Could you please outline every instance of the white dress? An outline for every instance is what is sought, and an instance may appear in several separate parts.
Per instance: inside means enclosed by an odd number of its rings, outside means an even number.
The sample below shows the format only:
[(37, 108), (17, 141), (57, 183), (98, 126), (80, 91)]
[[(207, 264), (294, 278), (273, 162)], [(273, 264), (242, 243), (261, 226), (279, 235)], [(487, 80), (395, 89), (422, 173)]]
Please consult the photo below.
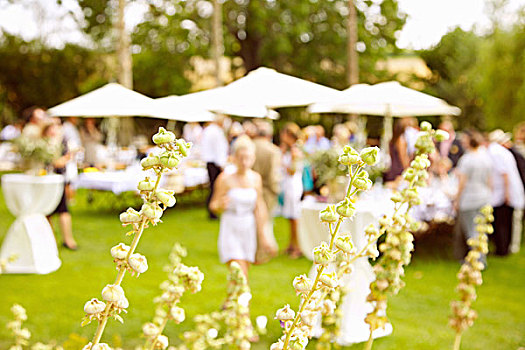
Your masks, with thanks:
[(233, 188), (228, 191), (229, 202), (228, 207), (225, 212), (221, 215), (220, 224), (220, 229), (218, 241), (218, 248), (220, 260), (223, 264), (232, 260), (245, 260), (251, 262), (255, 261), (257, 246), (256, 223), (254, 212), (257, 198), (257, 191), (253, 188)]
[(294, 165), (296, 172), (292, 175), (288, 174), (285, 168), (289, 168), (292, 164), (292, 159), (291, 154), (288, 152), (283, 155), (282, 161), (284, 170), (282, 188), (284, 194), (282, 212), (283, 217), (291, 219), (298, 219), (301, 215), (301, 199), (303, 191), (302, 177), (303, 167), (302, 162), (298, 161)]

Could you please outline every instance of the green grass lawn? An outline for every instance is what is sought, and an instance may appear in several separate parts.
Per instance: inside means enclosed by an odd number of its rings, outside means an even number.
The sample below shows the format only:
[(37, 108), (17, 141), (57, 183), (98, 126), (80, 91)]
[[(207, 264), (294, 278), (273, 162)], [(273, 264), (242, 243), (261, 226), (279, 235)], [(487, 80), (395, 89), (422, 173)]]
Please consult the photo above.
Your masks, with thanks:
[[(62, 267), (50, 275), (0, 275), (0, 349), (7, 349), (11, 343), (5, 325), (11, 317), (9, 309), (14, 302), (26, 307), (29, 319), (25, 324), (33, 334), (33, 342), (39, 341), (77, 344), (72, 339), (81, 337), (90, 338), (94, 332), (95, 324), (80, 328), (84, 302), (93, 297), (100, 298), (101, 289), (114, 280), (116, 272), (108, 249), (122, 241), (129, 244), (130, 238), (125, 236), (126, 229), (119, 225), (118, 211), (105, 208), (94, 208), (86, 204), (85, 193), (80, 192), (73, 210), (74, 232), (81, 249), (73, 252), (60, 248)], [(123, 325), (110, 320), (103, 339), (111, 345), (120, 345), (125, 349), (131, 349), (141, 342), (141, 325), (151, 319), (153, 312), (152, 298), (159, 294), (158, 285), (166, 277), (162, 269), (173, 243), (180, 242), (189, 249), (186, 265), (198, 265), (205, 275), (202, 292), (183, 296), (182, 306), (186, 309), (187, 320), (179, 326), (168, 324), (166, 333), (174, 344), (183, 331), (191, 328), (193, 315), (218, 310), (225, 297), (226, 267), (219, 263), (216, 245), (218, 233), (218, 223), (208, 221), (203, 206), (195, 203), (198, 195), (167, 212), (163, 218), (164, 223), (146, 231), (137, 249), (148, 258), (149, 270), (137, 279), (127, 275), (123, 284), (130, 306)], [(456, 296), (454, 289), (459, 263), (448, 258), (450, 247), (445, 239), (439, 244), (440, 237), (431, 237), (418, 252), (406, 273), (406, 286), (389, 304), (388, 315), (394, 327), (392, 336), (375, 341), (374, 349), (451, 349), (454, 334), (447, 326), (450, 301)], [(474, 326), (464, 334), (462, 349), (516, 349), (525, 346), (525, 253), (504, 258), (489, 257), (489, 267), (484, 273), (485, 284), (480, 288), (475, 308), (480, 314)], [(289, 302), (295, 308), (298, 302), (291, 285), (294, 275), (308, 271), (311, 265), (306, 259), (293, 260), (280, 256), (266, 265), (251, 267), (250, 282), (252, 289), (252, 316), (265, 315), (270, 319), (268, 332), (253, 349), (266, 349), (280, 334), (279, 324), (272, 319), (276, 309)], [(14, 218), (7, 210), (0, 195), (0, 240), (2, 240)], [(285, 247), (288, 227), (285, 220), (277, 219), (275, 231), (281, 248)], [(356, 345), (348, 349), (361, 349), (362, 345)]]

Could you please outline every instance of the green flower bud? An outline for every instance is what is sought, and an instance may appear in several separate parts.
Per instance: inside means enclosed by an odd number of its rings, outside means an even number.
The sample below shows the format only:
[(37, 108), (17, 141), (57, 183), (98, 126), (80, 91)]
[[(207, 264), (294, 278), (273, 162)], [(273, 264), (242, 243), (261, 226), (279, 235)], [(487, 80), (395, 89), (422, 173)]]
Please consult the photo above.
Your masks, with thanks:
[(435, 136), (436, 141), (441, 142), (449, 139), (449, 133), (443, 130), (440, 129), (436, 130), (434, 137)]
[(333, 261), (333, 254), (326, 242), (322, 242), (319, 246), (314, 248), (313, 251), (313, 261), (317, 264), (322, 265), (326, 265)]
[(362, 170), (357, 174), (356, 178), (365, 179), (369, 179), (369, 173), (367, 171), (363, 170)]
[(139, 182), (138, 187), (139, 191), (151, 191), (153, 190), (155, 186), (155, 182), (150, 180), (147, 176), (145, 179)]
[(141, 166), (145, 169), (151, 168), (151, 167), (159, 165), (160, 163), (159, 157), (151, 154), (141, 160)]
[(158, 145), (172, 142), (176, 139), (174, 133), (166, 130), (162, 127), (160, 127), (158, 133), (154, 134), (152, 138), (153, 142)]
[(432, 129), (432, 125), (427, 121), (423, 121), (420, 125), (421, 132), (422, 131), (431, 131)]
[(186, 142), (182, 139), (178, 139), (176, 142), (177, 147), (180, 152), (184, 157), (188, 156), (188, 152), (192, 145), (191, 143), (187, 142)]
[(282, 308), (277, 310), (276, 314), (275, 319), (282, 321), (293, 320), (295, 317), (295, 312), (290, 308), (289, 303)]
[(164, 204), (165, 206), (170, 207), (174, 206), (176, 202), (176, 200), (174, 196), (174, 191), (166, 190), (157, 190), (155, 194), (156, 198)]
[(360, 154), (362, 161), (368, 165), (372, 166), (376, 164), (379, 160), (379, 148), (375, 146), (373, 147), (368, 147), (363, 149)]
[(139, 212), (132, 208), (128, 208), (125, 212), (121, 213), (119, 217), (122, 224), (126, 224), (137, 223), (141, 221), (142, 219)]
[(144, 203), (142, 206), (141, 210), (141, 214), (152, 220), (159, 220), (163, 213), (163, 211), (161, 207), (155, 204), (151, 203)]
[(346, 165), (350, 166), (358, 163), (360, 158), (359, 157), (358, 155), (341, 154), (338, 160), (340, 164)]
[(354, 254), (356, 250), (352, 241), (351, 236), (347, 235), (345, 236), (341, 236), (336, 238), (334, 242), (335, 246), (339, 249), (345, 253), (350, 254)]
[(312, 280), (308, 278), (305, 274), (304, 274), (294, 278), (293, 285), (297, 293), (305, 293), (310, 291), (313, 285), (313, 284)]
[(377, 235), (379, 232), (377, 228), (372, 224), (369, 224), (365, 229), (365, 235), (369, 237), (373, 237)]
[(391, 200), (395, 203), (402, 202), (403, 200), (403, 199), (402, 195), (398, 192), (397, 192), (392, 195)]
[(328, 205), (324, 210), (320, 211), (319, 216), (320, 221), (326, 223), (332, 223), (337, 221), (338, 220), (338, 216), (335, 210), (335, 206), (333, 205)]
[(360, 190), (364, 191), (368, 190), (372, 187), (372, 183), (373, 184), (371, 180), (367, 178), (356, 178), (353, 183), (354, 187)]
[(320, 276), (319, 280), (322, 284), (331, 289), (337, 287), (338, 283), (337, 277), (334, 271), (331, 273), (324, 273)]
[(170, 169), (175, 167), (180, 163), (180, 159), (177, 155), (172, 152), (167, 151), (167, 152), (162, 153), (159, 158), (160, 160), (160, 164), (165, 167)]
[(416, 173), (414, 169), (410, 168), (407, 168), (403, 173), (403, 177), (405, 180), (410, 182), (411, 181), (416, 177)]
[(338, 214), (344, 217), (351, 217), (353, 216), (355, 212), (355, 208), (353, 204), (350, 200), (349, 198), (345, 198), (345, 199), (337, 204), (336, 210)]
[(359, 153), (352, 147), (348, 145), (343, 147), (343, 153), (350, 155), (360, 156), (359, 155)]

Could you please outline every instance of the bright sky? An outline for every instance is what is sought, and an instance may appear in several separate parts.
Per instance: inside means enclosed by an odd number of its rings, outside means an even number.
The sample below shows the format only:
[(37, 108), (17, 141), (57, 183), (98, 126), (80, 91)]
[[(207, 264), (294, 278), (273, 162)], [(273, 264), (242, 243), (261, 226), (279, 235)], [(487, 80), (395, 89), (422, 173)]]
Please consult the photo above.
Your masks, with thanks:
[[(398, 41), (398, 46), (405, 48), (421, 49), (430, 47), (438, 42), (442, 36), (458, 25), (465, 30), (469, 30), (474, 27), (481, 32), (486, 29), (489, 23), (483, 0), (398, 0), (401, 10), (408, 14), (408, 19)], [(66, 11), (70, 10), (78, 14), (79, 10), (76, 0), (63, 0), (63, 8), (58, 7), (55, 0), (40, 0), (32, 2), (39, 4), (40, 10), (32, 11), (24, 7), (20, 2), (12, 4), (6, 3), (0, 6), (0, 27), (9, 32), (21, 35), (27, 39), (35, 38), (40, 30), (52, 45), (59, 46), (65, 41), (82, 42), (82, 36), (78, 30), (76, 22)], [(126, 14), (128, 27), (133, 27), (141, 20), (146, 0), (134, 0), (128, 8)], [(525, 0), (509, 0), (509, 4), (506, 14), (508, 20), (512, 20), (518, 8), (525, 6)]]

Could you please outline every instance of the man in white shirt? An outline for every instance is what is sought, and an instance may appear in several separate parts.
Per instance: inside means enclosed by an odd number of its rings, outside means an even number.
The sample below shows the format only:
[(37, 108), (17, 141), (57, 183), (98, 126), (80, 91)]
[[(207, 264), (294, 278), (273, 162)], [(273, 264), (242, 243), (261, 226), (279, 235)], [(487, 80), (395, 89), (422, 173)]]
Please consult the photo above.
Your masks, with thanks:
[(516, 162), (511, 152), (500, 144), (505, 142), (508, 137), (502, 130), (494, 130), (489, 136), (490, 143), (488, 147), (489, 153), (492, 159), (493, 166), (492, 187), (492, 199), (491, 203), (494, 208), (494, 237), (497, 255), (508, 255), (511, 240), (513, 216), (514, 209), (521, 210), (525, 207), (525, 195), (519, 174)]
[(217, 217), (209, 208), (209, 203), (213, 194), (215, 181), (218, 176), (223, 169), (226, 163), (228, 155), (228, 142), (226, 138), (222, 127), (224, 120), (224, 116), (220, 115), (217, 115), (214, 121), (206, 125), (202, 133), (201, 142), (201, 157), (204, 162), (206, 162), (210, 184), (210, 193), (207, 199), (207, 207), (210, 219), (217, 219)]

